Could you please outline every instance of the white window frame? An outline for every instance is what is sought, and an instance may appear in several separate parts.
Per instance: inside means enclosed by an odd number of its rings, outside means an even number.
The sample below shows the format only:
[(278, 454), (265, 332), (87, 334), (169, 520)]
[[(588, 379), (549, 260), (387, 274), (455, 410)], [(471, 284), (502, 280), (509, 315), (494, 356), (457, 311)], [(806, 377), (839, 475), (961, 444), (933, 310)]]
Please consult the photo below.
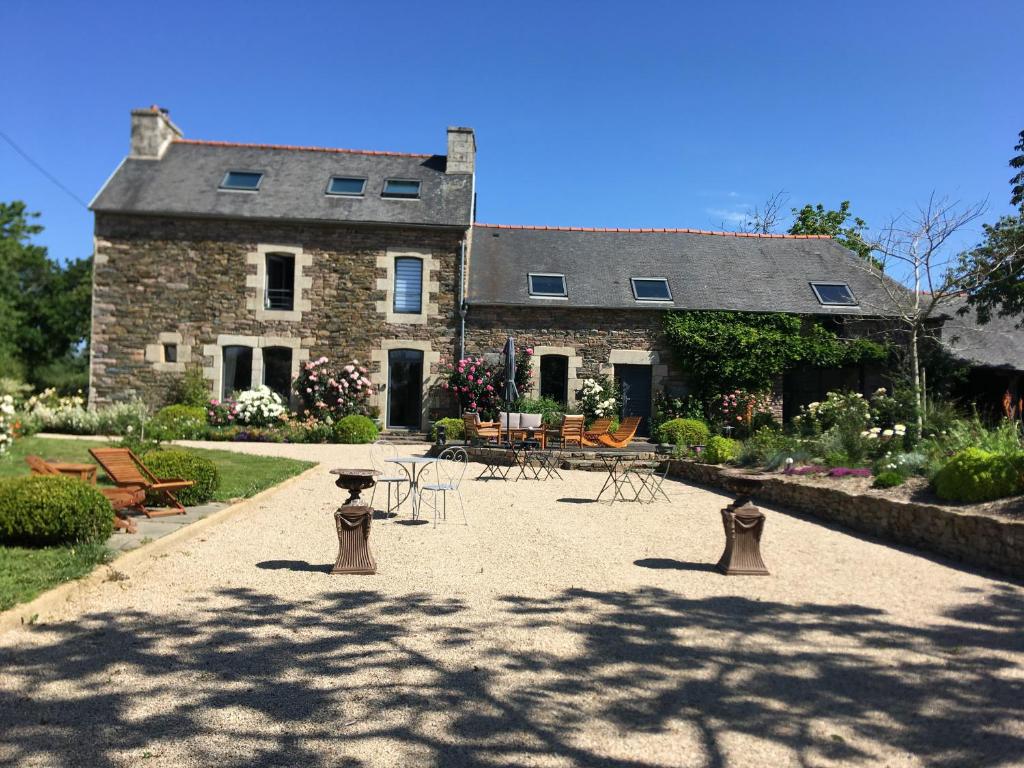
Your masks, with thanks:
[[(355, 198), (361, 198), (365, 196), (365, 192), (367, 180), (367, 177), (336, 175), (332, 175), (328, 180), (325, 190), (325, 194), (330, 197)], [(336, 179), (343, 179), (362, 182), (362, 187), (358, 193), (335, 192), (331, 191), (331, 186)]]
[[(560, 273), (538, 273), (530, 272), (528, 275), (528, 293), (531, 298), (544, 299), (567, 300), (567, 281), (565, 275)], [(562, 294), (534, 292), (533, 277), (553, 277), (560, 278), (562, 283)]]
[[(840, 281), (809, 281), (809, 284), (820, 305), (825, 306), (850, 307), (855, 306), (859, 306), (859, 301), (854, 293), (848, 283)], [(828, 287), (835, 287), (840, 286), (845, 288), (849, 294), (852, 300), (851, 302), (843, 302), (825, 301), (818, 290), (819, 286)]]
[[(671, 287), (668, 279), (661, 277), (631, 277), (630, 279), (634, 300), (638, 302), (651, 303), (673, 303), (673, 297)], [(637, 281), (656, 282), (660, 282), (664, 283), (668, 296), (667, 298), (642, 298), (638, 296), (636, 287)]]

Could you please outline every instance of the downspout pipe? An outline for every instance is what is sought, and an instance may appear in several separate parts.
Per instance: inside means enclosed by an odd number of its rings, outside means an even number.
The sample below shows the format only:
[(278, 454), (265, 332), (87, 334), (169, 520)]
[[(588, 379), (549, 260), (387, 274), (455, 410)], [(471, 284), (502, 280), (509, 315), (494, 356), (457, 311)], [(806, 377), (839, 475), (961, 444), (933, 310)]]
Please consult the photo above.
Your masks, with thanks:
[(466, 241), (464, 238), (460, 244), (459, 286), (458, 295), (458, 313), (460, 318), (459, 327), (459, 361), (465, 357), (465, 320), (468, 307), (465, 301), (465, 281), (466, 259)]

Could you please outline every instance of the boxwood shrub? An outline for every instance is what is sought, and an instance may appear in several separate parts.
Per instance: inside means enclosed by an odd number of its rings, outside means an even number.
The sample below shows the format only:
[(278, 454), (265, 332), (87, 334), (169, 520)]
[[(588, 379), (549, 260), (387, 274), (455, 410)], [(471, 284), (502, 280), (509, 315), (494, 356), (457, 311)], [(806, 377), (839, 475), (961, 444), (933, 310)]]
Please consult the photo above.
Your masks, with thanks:
[(463, 420), (459, 418), (443, 418), (435, 421), (431, 429), (430, 436), (431, 440), (437, 440), (437, 426), (445, 426), (448, 441), (449, 440), (463, 440), (465, 432), (465, 425)]
[(739, 444), (734, 440), (720, 436), (714, 436), (709, 438), (701, 455), (701, 460), (707, 463), (714, 464), (721, 464), (735, 460), (739, 452)]
[(0, 543), (31, 546), (98, 543), (106, 540), (113, 532), (113, 510), (107, 499), (94, 487), (74, 478), (59, 476), (27, 476), (0, 481)]
[[(145, 454), (142, 462), (160, 479), (182, 479), (195, 481), (191, 487), (173, 492), (184, 506), (192, 506), (204, 503), (212, 499), (220, 481), (218, 468), (212, 461), (196, 454), (185, 450), (155, 450)], [(166, 502), (158, 495), (148, 497), (147, 502), (157, 505)]]
[(708, 427), (701, 419), (677, 418), (662, 423), (657, 430), (657, 438), (660, 443), (670, 443), (676, 445), (702, 445), (706, 444), (710, 435), (710, 431)]
[(955, 455), (935, 476), (933, 481), (937, 495), (943, 499), (966, 502), (981, 502), (1011, 496), (1022, 491), (1021, 471), (1023, 462), (1020, 455), (1014, 456), (986, 451), (979, 448), (966, 448)]
[(379, 432), (374, 422), (368, 417), (354, 414), (342, 418), (334, 424), (333, 433), (334, 440), (338, 443), (353, 444), (371, 443), (378, 438)]

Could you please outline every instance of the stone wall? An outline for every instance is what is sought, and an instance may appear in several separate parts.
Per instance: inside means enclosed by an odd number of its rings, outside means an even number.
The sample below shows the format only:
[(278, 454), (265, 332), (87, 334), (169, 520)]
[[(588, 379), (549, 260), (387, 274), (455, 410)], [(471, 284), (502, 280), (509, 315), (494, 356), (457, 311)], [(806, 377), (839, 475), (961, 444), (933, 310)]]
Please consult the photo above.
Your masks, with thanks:
[[(988, 568), (1019, 578), (1024, 578), (1024, 520), (1014, 520), (972, 511), (897, 500), (871, 495), (853, 494), (838, 488), (827, 488), (800, 483), (778, 476), (767, 476), (755, 499), (802, 512), (893, 543), (917, 548), (976, 566)], [(737, 470), (688, 461), (674, 461), (670, 469), (671, 476), (719, 488), (728, 488), (728, 477)], [(894, 586), (900, 575), (893, 574)], [(770, 520), (766, 535), (770, 535)]]
[[(300, 357), (356, 358), (370, 365), (377, 379), (382, 375), (381, 351), (410, 341), (409, 347), (427, 349), (428, 376), (436, 375), (439, 357), (452, 355), (457, 346), (457, 316), (455, 310), (460, 243), (465, 233), (459, 230), (308, 224), (96, 214), (96, 228), (90, 400), (94, 405), (142, 397), (153, 408), (163, 404), (183, 365), (202, 365), (213, 387), (219, 338), (249, 337), (294, 347)], [(388, 276), (380, 265), (389, 250), (429, 252), (432, 271), (424, 270), (424, 304), (430, 316), (415, 323), (388, 322), (378, 305), (386, 296), (378, 281)], [(267, 250), (270, 245), (297, 255), (302, 272), (301, 293), (296, 296), (296, 311), (277, 318), (255, 311), (257, 265), (251, 256)], [(180, 334), (178, 366), (160, 365), (153, 347), (170, 334)]]

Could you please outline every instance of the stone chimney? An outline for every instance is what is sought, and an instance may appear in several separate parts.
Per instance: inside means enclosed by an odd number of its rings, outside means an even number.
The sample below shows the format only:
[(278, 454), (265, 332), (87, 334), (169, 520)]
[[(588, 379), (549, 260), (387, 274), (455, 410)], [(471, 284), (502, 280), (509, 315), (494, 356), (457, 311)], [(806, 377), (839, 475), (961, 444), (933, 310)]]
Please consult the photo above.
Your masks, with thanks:
[(446, 174), (473, 174), (475, 170), (475, 156), (476, 150), (475, 135), (472, 128), (464, 127), (447, 127), (447, 155)]
[(168, 111), (154, 105), (148, 108), (136, 109), (131, 111), (131, 144), (130, 157), (148, 159), (159, 159), (173, 139), (183, 135), (180, 129), (170, 120)]

